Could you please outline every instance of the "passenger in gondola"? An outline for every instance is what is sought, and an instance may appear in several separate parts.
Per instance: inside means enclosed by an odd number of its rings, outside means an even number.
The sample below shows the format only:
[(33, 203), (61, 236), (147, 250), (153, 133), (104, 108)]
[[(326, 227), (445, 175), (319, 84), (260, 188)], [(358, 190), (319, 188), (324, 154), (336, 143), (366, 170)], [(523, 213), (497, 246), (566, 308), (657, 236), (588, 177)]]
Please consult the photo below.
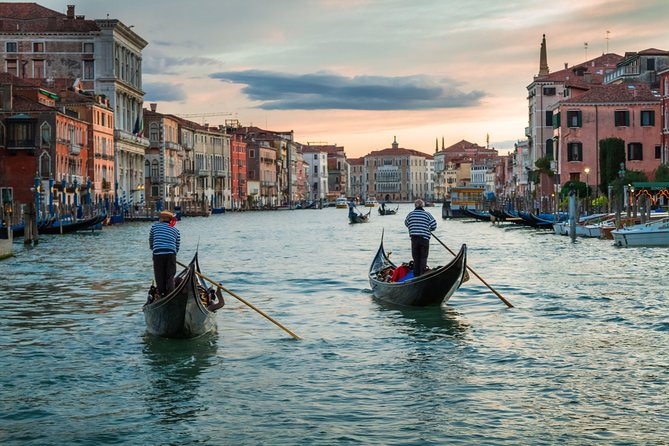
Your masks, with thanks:
[(437, 228), (437, 223), (433, 216), (428, 212), (424, 210), (424, 201), (418, 198), (415, 202), (415, 209), (409, 213), (405, 219), (405, 226), (408, 228), (411, 240), (412, 252), (412, 256), (414, 264), (414, 276), (418, 277), (427, 270), (427, 261), (429, 253), (429, 245), (431, 236), (431, 232)]
[(174, 277), (176, 273), (176, 254), (178, 253), (180, 244), (180, 234), (177, 228), (170, 224), (175, 215), (168, 211), (164, 211), (160, 213), (159, 221), (152, 226), (149, 235), (149, 246), (153, 253), (153, 262), (154, 274), (158, 295), (163, 297), (175, 288), (175, 284)]

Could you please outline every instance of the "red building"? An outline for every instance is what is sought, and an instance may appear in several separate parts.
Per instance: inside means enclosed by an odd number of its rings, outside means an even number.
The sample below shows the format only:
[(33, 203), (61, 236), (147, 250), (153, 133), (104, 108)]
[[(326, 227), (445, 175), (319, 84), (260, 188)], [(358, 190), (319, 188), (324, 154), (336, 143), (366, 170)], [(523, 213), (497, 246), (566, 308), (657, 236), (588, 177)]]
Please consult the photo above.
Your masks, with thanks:
[(661, 97), (661, 130), (662, 152), (662, 157), (661, 161), (664, 165), (669, 162), (669, 68), (668, 68), (658, 73), (660, 81), (659, 80)]
[(599, 154), (599, 141), (613, 137), (625, 140), (626, 156), (625, 166), (627, 170), (643, 171), (651, 180), (662, 159), (660, 123), (660, 98), (645, 84), (634, 85), (628, 84), (612, 84), (610, 85), (594, 86), (589, 90), (559, 103), (553, 111), (558, 114), (556, 118), (556, 132), (558, 148), (557, 160), (560, 186), (571, 180), (587, 182), (596, 191), (600, 181)]
[(231, 185), (231, 189), (232, 205), (233, 209), (240, 209), (245, 208), (248, 194), (247, 185), (247, 146), (242, 134), (231, 134)]

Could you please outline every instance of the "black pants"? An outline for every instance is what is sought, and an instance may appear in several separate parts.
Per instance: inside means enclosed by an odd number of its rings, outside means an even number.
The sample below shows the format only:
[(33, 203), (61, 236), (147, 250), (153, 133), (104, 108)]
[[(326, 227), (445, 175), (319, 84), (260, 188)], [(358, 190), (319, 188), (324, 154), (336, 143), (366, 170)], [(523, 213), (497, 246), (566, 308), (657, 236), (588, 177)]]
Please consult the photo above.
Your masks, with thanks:
[(153, 256), (154, 275), (157, 289), (161, 295), (165, 295), (174, 289), (174, 277), (176, 273), (176, 254), (160, 254)]
[(427, 261), (429, 253), (429, 240), (419, 236), (411, 236), (411, 240), (412, 256), (414, 264), (414, 277), (419, 277), (427, 268)]

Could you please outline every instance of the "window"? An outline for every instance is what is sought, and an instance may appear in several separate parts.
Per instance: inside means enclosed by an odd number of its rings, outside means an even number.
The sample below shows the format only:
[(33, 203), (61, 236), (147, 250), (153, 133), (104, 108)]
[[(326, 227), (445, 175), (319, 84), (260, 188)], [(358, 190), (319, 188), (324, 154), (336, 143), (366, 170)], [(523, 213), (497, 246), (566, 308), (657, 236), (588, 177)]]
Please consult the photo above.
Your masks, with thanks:
[(654, 126), (655, 124), (655, 115), (653, 110), (642, 110), (640, 115), (641, 121), (641, 125), (644, 126)]
[(544, 87), (543, 90), (543, 94), (546, 96), (552, 96), (556, 95), (556, 88), (554, 87)]
[(581, 111), (579, 110), (568, 110), (567, 113), (567, 126), (571, 128), (577, 127), (581, 127)]
[(51, 126), (46, 122), (45, 122), (41, 125), (40, 129), (41, 137), (41, 142), (40, 146), (43, 147), (48, 147), (50, 146), (51, 138)]
[(33, 52), (40, 52), (40, 53), (44, 52), (44, 42), (33, 42)]
[(87, 43), (83, 43), (83, 52), (86, 53), (94, 53), (94, 43), (86, 42)]
[(661, 159), (661, 146), (655, 146), (655, 159)]
[(553, 114), (553, 127), (554, 129), (559, 128), (561, 124), (560, 119), (560, 112)]
[(568, 151), (567, 155), (568, 161), (583, 161), (582, 147), (582, 143), (578, 142), (573, 142), (569, 143), (567, 147)]
[(150, 124), (150, 130), (149, 137), (150, 141), (154, 142), (158, 142), (159, 140), (159, 127), (157, 123), (154, 122)]
[(318, 165), (314, 165), (313, 168), (314, 166), (313, 172), (314, 174), (318, 174)]
[(6, 42), (6, 52), (11, 53), (13, 53), (17, 52), (17, 42)]
[(83, 63), (83, 78), (87, 80), (89, 80), (94, 79), (94, 61), (92, 60), (84, 60)]
[(567, 123), (568, 127), (573, 128), (577, 128), (582, 126), (582, 120), (581, 111), (579, 110), (571, 110), (567, 111)]
[(249, 152), (249, 157), (251, 158), (255, 158), (255, 153), (254, 149), (250, 149)]
[(640, 143), (629, 143), (628, 146), (628, 160), (632, 161), (633, 160), (641, 160), (643, 159), (643, 155), (642, 144)]
[(151, 167), (151, 176), (154, 178), (158, 178), (159, 176), (159, 164), (157, 160), (153, 160)]
[(317, 160), (318, 159), (318, 155), (316, 154), (314, 154), (313, 157), (314, 160)]
[(545, 114), (545, 126), (549, 127), (553, 125), (553, 111), (546, 111)]
[(655, 59), (653, 58), (648, 58), (646, 62), (647, 67), (646, 67), (648, 71), (655, 71)]
[(614, 123), (616, 127), (627, 126), (629, 126), (629, 111), (625, 110), (619, 110), (614, 112)]
[(16, 59), (7, 59), (6, 62), (6, 72), (14, 75), (18, 75), (18, 64)]
[(545, 147), (546, 158), (549, 160), (553, 160), (554, 159), (553, 140), (552, 138), (546, 140)]

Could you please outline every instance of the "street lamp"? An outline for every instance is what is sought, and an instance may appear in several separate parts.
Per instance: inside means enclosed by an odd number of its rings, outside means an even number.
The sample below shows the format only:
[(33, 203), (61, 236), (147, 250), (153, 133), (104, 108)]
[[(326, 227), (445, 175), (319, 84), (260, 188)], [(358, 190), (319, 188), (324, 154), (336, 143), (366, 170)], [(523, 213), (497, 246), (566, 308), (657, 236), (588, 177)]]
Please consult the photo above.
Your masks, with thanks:
[(587, 190), (586, 197), (587, 201), (586, 206), (586, 211), (589, 211), (590, 203), (589, 197), (590, 197), (589, 175), (590, 169), (591, 168), (587, 167), (584, 170), (584, 171), (586, 175), (586, 184)]

